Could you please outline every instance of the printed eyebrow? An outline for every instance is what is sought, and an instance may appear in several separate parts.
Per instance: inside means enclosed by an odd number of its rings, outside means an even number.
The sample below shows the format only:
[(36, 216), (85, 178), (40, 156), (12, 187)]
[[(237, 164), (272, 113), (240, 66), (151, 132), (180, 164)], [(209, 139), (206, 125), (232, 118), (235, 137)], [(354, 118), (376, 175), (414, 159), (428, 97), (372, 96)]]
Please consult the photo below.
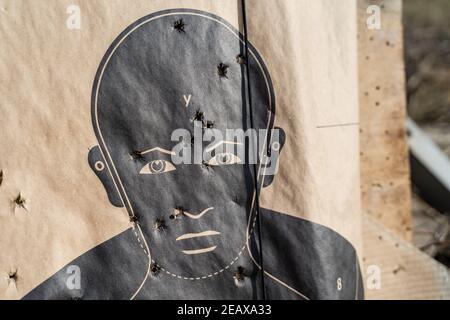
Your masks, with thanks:
[(212, 146), (209, 147), (204, 150), (207, 152), (209, 152), (215, 149), (224, 144), (231, 145), (229, 144), (236, 145), (243, 145), (243, 143), (236, 142), (232, 141), (220, 141), (218, 142)]
[(145, 150), (140, 152), (141, 155), (144, 155), (153, 152), (159, 152), (170, 155), (175, 155), (175, 152), (164, 149), (159, 147), (155, 147), (155, 148)]
[(206, 213), (212, 210), (214, 210), (214, 207), (211, 207), (204, 210), (200, 213), (196, 215), (186, 211), (185, 210), (184, 215), (192, 219), (199, 219), (203, 217)]

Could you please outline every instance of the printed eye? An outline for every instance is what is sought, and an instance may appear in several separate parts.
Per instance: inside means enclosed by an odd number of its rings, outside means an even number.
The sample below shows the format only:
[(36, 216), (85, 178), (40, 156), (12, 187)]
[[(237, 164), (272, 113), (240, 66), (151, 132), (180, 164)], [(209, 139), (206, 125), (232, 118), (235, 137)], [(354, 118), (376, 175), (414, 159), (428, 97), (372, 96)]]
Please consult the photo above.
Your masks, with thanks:
[(176, 170), (175, 166), (171, 163), (167, 161), (163, 160), (154, 160), (156, 161), (152, 161), (147, 164), (141, 169), (140, 174), (146, 175), (151, 174), (157, 174), (170, 172)]
[(230, 165), (237, 164), (241, 163), (241, 159), (237, 156), (232, 153), (220, 153), (215, 156), (208, 161), (208, 165), (213, 166), (217, 166)]

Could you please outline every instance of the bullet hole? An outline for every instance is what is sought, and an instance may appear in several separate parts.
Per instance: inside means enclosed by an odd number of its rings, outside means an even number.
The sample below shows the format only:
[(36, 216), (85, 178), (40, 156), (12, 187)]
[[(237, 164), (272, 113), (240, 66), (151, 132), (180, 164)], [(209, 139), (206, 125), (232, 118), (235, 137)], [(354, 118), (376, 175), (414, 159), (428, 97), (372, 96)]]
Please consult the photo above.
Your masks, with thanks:
[(202, 164), (203, 168), (207, 169), (209, 171), (212, 167), (210, 164), (204, 161), (202, 161)]
[(191, 121), (194, 122), (199, 121), (197, 122), (202, 122), (202, 124), (204, 123), (205, 119), (204, 113), (202, 111), (198, 110), (196, 110), (195, 114)]
[(174, 210), (174, 214), (170, 215), (170, 217), (168, 217), (172, 220), (175, 220), (180, 218), (184, 216), (185, 210), (181, 207), (176, 207)]
[(376, 90), (379, 91), (381, 89), (380, 86), (376, 86)]
[(407, 137), (411, 137), (412, 136), (412, 132), (408, 129), (407, 128), (406, 133)]
[[(207, 129), (212, 129), (214, 126), (214, 122), (212, 121), (207, 121), (203, 112), (197, 109), (192, 119), (191, 118), (191, 122), (201, 122), (202, 126), (202, 128)], [(193, 145), (193, 141), (194, 141), (191, 137), (191, 142)]]
[(267, 157), (271, 158), (272, 154), (272, 145), (268, 147), (267, 153)]
[(238, 56), (237, 54), (236, 61), (239, 65), (247, 64), (246, 63), (246, 58), (244, 54), (239, 54)]
[(20, 193), (18, 195), (13, 201), (17, 207), (23, 208), (23, 209), (27, 210), (25, 206), (26, 202), (26, 201), (22, 196)]
[(130, 222), (133, 223), (137, 223), (139, 220), (139, 218), (135, 215), (131, 216), (130, 217)]
[(221, 63), (220, 63), (217, 68), (217, 72), (220, 78), (227, 78), (228, 70), (229, 66), (225, 64)]
[(369, 96), (369, 93), (367, 92), (364, 93), (365, 96)]
[(17, 270), (11, 271), (8, 273), (8, 280), (11, 282), (17, 282), (18, 278), (18, 270), (16, 269)]
[(184, 19), (180, 19), (176, 21), (175, 21), (173, 26), (174, 30), (178, 31), (180, 33), (185, 33), (185, 24), (183, 20)]
[(243, 267), (239, 266), (233, 276), (235, 281), (235, 284), (238, 286), (242, 286), (244, 281), (245, 281), (245, 269)]
[(377, 101), (375, 104), (375, 106), (380, 106), (380, 102)]
[(395, 275), (397, 274), (401, 271), (405, 271), (405, 268), (401, 265), (398, 266), (398, 267), (393, 270), (393, 274)]
[(206, 121), (205, 126), (205, 128), (210, 129), (212, 129), (214, 126), (214, 122), (212, 121)]
[(139, 161), (137, 160), (142, 160), (144, 157), (141, 151), (140, 151), (134, 150), (136, 151), (133, 151), (129, 154), (132, 160)]
[(167, 227), (165, 223), (165, 220), (160, 218), (157, 218), (153, 226), (153, 229), (157, 231), (164, 231)]
[(3, 171), (0, 171), (0, 187), (2, 185), (3, 179)]
[[(214, 122), (212, 121), (207, 121), (203, 112), (199, 110), (197, 110), (194, 115), (194, 116), (191, 120), (191, 122), (201, 122), (202, 126), (202, 128), (207, 129), (212, 129), (214, 126)], [(194, 140), (192, 137), (191, 139), (191, 144), (195, 143), (194, 142)]]
[(377, 183), (375, 182), (371, 184), (372, 187), (383, 188), (382, 184), (381, 183)]
[(161, 270), (161, 268), (156, 262), (152, 262), (150, 268), (150, 270), (153, 276), (158, 276)]
[(366, 60), (370, 60), (370, 56), (366, 56)]
[(386, 46), (390, 46), (391, 44), (388, 40), (386, 43)]
[(380, 241), (383, 240), (383, 237), (380, 235), (378, 238)]

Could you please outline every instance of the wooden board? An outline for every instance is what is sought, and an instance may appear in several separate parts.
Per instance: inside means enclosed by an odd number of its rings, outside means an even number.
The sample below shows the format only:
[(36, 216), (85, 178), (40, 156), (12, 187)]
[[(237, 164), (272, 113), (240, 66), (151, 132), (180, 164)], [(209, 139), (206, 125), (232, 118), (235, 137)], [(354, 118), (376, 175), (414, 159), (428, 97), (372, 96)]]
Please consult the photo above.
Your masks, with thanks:
[(448, 269), (393, 232), (387, 229), (371, 216), (366, 215), (363, 219), (363, 226), (364, 240), (363, 238), (365, 288), (366, 299), (371, 300), (387, 299), (420, 300), (450, 299), (450, 275)]
[[(359, 50), (360, 118), (361, 178), (362, 206), (363, 211), (376, 218), (385, 226), (394, 231), (404, 239), (411, 241), (411, 199), (408, 154), (405, 125), (406, 115), (405, 75), (404, 70), (402, 16), (402, 0), (381, 1), (377, 0), (358, 0), (359, 17), (358, 26)], [(366, 22), (369, 16), (366, 9), (371, 5), (379, 5), (381, 9), (381, 30), (369, 30)]]

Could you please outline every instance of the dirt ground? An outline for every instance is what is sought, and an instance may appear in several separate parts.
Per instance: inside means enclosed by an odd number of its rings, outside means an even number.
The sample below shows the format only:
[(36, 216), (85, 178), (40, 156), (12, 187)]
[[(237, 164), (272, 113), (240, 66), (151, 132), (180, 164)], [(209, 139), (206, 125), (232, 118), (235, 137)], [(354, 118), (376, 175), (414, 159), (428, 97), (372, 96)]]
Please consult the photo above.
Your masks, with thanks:
[[(431, 1), (419, 0), (405, 0), (404, 5), (405, 52), (408, 100), (408, 113), (446, 154), (450, 157), (450, 0), (435, 0)], [(415, 244), (427, 253), (450, 266), (450, 219), (436, 211), (421, 200), (419, 196), (413, 195), (413, 208), (414, 240)]]

